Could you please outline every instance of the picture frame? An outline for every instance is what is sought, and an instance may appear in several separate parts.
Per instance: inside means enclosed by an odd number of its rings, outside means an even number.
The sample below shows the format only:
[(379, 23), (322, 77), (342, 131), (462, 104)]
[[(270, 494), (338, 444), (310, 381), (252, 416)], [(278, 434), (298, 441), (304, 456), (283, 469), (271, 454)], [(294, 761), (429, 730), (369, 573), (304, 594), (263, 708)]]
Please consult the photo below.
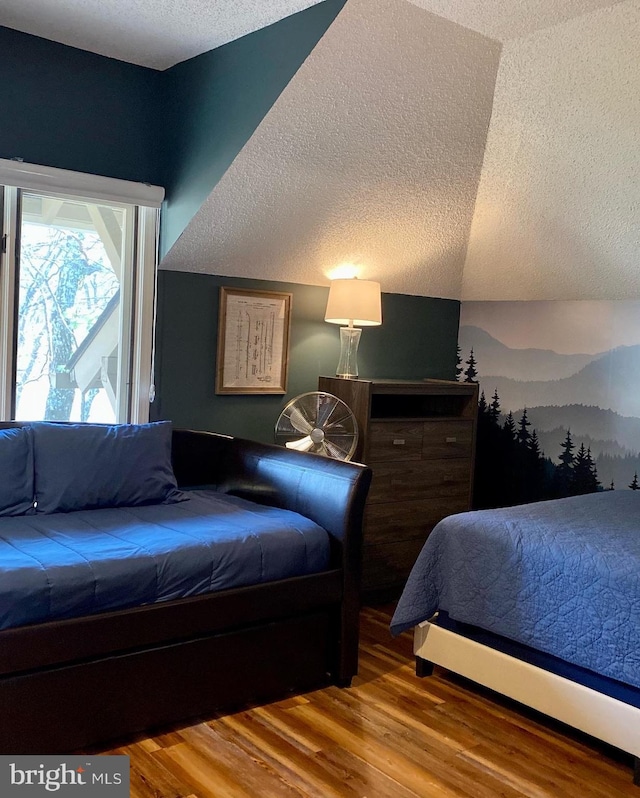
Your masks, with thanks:
[(287, 389), (292, 293), (223, 287), (220, 288), (216, 372), (216, 394), (285, 394)]

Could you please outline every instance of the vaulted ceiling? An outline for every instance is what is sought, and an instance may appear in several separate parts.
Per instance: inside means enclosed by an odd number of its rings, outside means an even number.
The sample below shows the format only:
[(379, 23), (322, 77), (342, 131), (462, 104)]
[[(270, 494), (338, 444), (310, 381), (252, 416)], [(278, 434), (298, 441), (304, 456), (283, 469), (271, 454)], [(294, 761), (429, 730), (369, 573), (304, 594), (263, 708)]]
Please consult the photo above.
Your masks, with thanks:
[[(635, 234), (640, 196), (639, 168), (640, 66), (635, 50), (640, 39), (640, 0), (349, 0), (215, 185), (162, 263), (162, 268), (325, 285), (330, 270), (344, 260), (354, 261), (362, 276), (380, 280), (384, 291), (465, 299), (639, 298), (640, 285)], [(137, 64), (164, 69), (317, 4), (314, 0), (156, 0), (1, 0), (0, 24)]]
[[(27, 0), (3, 0), (0, 4), (0, 25), (135, 64), (162, 69), (238, 38), (315, 4), (322, 0), (166, 0)], [(615, 4), (615, 0), (458, 0), (411, 0), (416, 6), (500, 41), (521, 36), (597, 9)]]

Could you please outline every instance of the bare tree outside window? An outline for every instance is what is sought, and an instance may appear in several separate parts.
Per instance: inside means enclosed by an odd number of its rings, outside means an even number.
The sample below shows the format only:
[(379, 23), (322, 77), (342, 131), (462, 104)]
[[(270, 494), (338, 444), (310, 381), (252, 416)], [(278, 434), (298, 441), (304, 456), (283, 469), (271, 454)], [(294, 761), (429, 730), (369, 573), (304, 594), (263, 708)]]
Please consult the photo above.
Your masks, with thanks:
[(21, 229), (16, 377), (16, 417), (20, 419), (115, 421), (117, 413), (116, 380), (119, 333), (119, 308), (124, 242), (125, 209), (83, 202), (25, 194)]

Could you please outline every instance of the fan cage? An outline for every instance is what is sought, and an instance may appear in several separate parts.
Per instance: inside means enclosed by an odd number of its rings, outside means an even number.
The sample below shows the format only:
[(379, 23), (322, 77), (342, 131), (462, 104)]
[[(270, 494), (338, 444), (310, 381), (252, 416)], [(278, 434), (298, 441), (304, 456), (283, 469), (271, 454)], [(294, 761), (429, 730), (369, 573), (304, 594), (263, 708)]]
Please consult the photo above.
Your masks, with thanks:
[(302, 394), (290, 400), (281, 413), (275, 427), (275, 439), (278, 444), (294, 449), (336, 459), (350, 460), (355, 453), (358, 441), (358, 427), (354, 414), (346, 403), (334, 395), (326, 392), (316, 391)]

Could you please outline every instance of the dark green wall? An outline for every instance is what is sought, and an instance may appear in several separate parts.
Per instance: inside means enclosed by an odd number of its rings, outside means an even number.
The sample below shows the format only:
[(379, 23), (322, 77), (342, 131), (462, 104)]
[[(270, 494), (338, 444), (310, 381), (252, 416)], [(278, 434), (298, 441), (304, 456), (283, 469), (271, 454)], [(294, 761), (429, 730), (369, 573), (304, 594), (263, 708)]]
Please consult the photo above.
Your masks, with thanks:
[[(335, 374), (339, 353), (339, 328), (323, 321), (328, 288), (285, 283), (237, 279), (161, 270), (159, 277), (156, 373), (157, 399), (151, 410), (153, 419), (171, 419), (176, 426), (211, 430), (272, 443), (274, 423), (287, 400), (300, 393), (317, 389), (317, 376)], [(215, 395), (215, 382), (219, 289), (220, 285), (292, 292), (293, 296), (288, 396)], [(383, 323), (381, 327), (363, 329), (358, 358), (360, 376), (410, 379), (427, 377), (453, 379), (455, 375), (459, 301), (383, 293)]]
[(163, 209), (161, 237), (161, 254), (165, 254), (177, 239), (332, 22), (346, 0), (326, 0), (267, 27), (177, 65), (163, 73), (164, 83), (165, 174), (163, 184), (167, 191), (167, 200)]
[(160, 167), (158, 141), (158, 106), (162, 73), (90, 53), (0, 26), (0, 158), (21, 158), (27, 162), (130, 180), (159, 184), (162, 178)]

